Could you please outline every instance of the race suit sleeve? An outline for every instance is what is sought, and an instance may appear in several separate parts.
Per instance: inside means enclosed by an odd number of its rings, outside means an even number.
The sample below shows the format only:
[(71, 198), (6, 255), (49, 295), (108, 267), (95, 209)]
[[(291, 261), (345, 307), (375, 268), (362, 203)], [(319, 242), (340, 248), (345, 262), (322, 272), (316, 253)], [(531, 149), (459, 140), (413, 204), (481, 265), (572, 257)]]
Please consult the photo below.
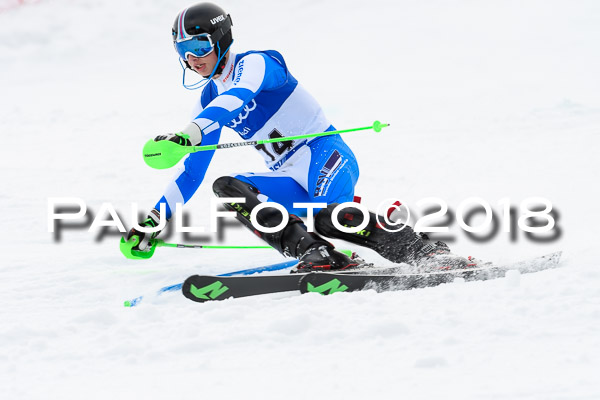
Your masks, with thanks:
[(267, 90), (277, 88), (286, 82), (287, 74), (284, 68), (273, 60), (262, 54), (253, 53), (245, 56), (238, 63), (234, 72), (233, 84), (231, 88), (219, 95), (206, 106), (193, 121), (199, 126), (204, 134), (208, 134), (215, 130), (219, 129), (240, 114), (246, 105), (262, 90)]
[[(217, 95), (215, 83), (211, 82), (204, 91), (193, 122), (201, 128), (202, 134), (202, 145), (218, 144), (222, 127), (234, 119), (253, 98), (262, 90), (275, 88), (284, 84), (287, 78), (285, 69), (272, 60), (267, 61), (262, 54), (249, 54), (238, 61), (234, 74), (234, 82), (231, 88)], [(178, 172), (173, 180), (167, 187), (163, 196), (155, 206), (158, 210), (161, 203), (166, 203), (166, 218), (170, 219), (177, 203), (186, 203), (193, 195), (199, 187), (203, 180), (214, 153), (214, 151), (204, 151), (190, 154), (184, 162), (184, 168)]]
[[(177, 172), (174, 178), (168, 185), (163, 196), (154, 207), (160, 211), (160, 203), (166, 204), (166, 218), (170, 219), (175, 209), (177, 203), (185, 204), (194, 194), (204, 179), (206, 172), (214, 154), (214, 150), (209, 151), (204, 151), (193, 153), (188, 155), (184, 162), (184, 167)], [(204, 137), (201, 145), (209, 145), (218, 143), (220, 135), (220, 130)]]

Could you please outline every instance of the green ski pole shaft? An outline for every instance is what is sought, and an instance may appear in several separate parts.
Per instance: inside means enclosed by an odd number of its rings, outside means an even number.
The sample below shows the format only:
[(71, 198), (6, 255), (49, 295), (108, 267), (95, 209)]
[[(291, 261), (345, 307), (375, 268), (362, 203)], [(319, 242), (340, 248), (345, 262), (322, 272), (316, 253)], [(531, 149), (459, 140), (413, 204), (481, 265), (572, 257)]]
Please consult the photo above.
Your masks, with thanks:
[(325, 136), (372, 129), (376, 132), (380, 132), (382, 128), (390, 126), (377, 121), (370, 126), (350, 129), (308, 134), (295, 136), (243, 142), (226, 143), (213, 145), (197, 146), (183, 146), (171, 141), (166, 140), (158, 141), (150, 140), (144, 145), (143, 152), (144, 161), (152, 168), (161, 169), (171, 168), (175, 165), (185, 156), (193, 152), (214, 150), (247, 146), (253, 146), (270, 143), (296, 140), (314, 137)]
[(132, 240), (127, 241), (122, 237), (120, 241), (120, 250), (125, 257), (129, 259), (147, 259), (151, 258), (158, 247), (187, 248), (212, 249), (272, 249), (272, 246), (245, 246), (201, 245), (182, 244), (170, 243), (165, 242), (159, 239), (151, 240), (151, 245), (149, 250), (145, 251), (135, 250), (134, 247), (139, 243), (139, 239), (135, 235)]
[(162, 241), (164, 240), (156, 239), (151, 242), (153, 246), (160, 247), (188, 248), (209, 249), (271, 249), (271, 246), (242, 246), (220, 245), (195, 245), (189, 244), (169, 243)]
[[(184, 248), (189, 248), (212, 249), (274, 249), (270, 246), (240, 246), (218, 245), (197, 245), (185, 244), (167, 243), (160, 239), (155, 239), (150, 242), (155, 247), (161, 247)], [(352, 250), (342, 249), (335, 249), (341, 252), (350, 257), (352, 256), (353, 252)]]
[(360, 131), (373, 129), (376, 132), (380, 132), (382, 128), (388, 127), (390, 124), (383, 124), (376, 120), (373, 125), (365, 127), (342, 130), (331, 131), (318, 133), (276, 138), (271, 139), (251, 141), (227, 143), (214, 145), (196, 146), (193, 147), (193, 152), (202, 151), (215, 150), (247, 146), (253, 146), (270, 143), (303, 139), (308, 138), (326, 136), (344, 133)]
[[(151, 246), (149, 251), (134, 250), (133, 247), (137, 245), (139, 239), (135, 236), (131, 241), (127, 241), (122, 237), (120, 241), (120, 250), (125, 257), (129, 259), (147, 259), (151, 258), (158, 247), (187, 248), (210, 249), (272, 249), (272, 246), (240, 246), (218, 245), (197, 245), (185, 244), (167, 243), (160, 239), (151, 240)], [(351, 257), (353, 251), (349, 250), (338, 250)]]

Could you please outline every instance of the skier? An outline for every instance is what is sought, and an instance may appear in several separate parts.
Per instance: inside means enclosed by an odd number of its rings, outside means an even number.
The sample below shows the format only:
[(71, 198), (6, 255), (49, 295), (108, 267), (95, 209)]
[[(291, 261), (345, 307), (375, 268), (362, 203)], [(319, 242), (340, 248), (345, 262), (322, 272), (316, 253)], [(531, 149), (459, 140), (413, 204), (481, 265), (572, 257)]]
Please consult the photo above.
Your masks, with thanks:
[[(333, 245), (319, 235), (342, 239), (371, 248), (393, 262), (419, 263), (450, 251), (441, 241), (434, 244), (407, 226), (401, 232), (391, 233), (383, 229), (371, 212), (368, 226), (359, 233), (344, 233), (335, 228), (331, 220), (332, 210), (337, 204), (352, 201), (359, 174), (358, 163), (352, 151), (338, 134), (304, 140), (293, 140), (257, 145), (256, 149), (264, 158), (269, 172), (250, 172), (220, 177), (213, 184), (213, 192), (220, 197), (244, 197), (245, 203), (224, 203), (225, 207), (236, 212), (239, 220), (280, 253), (300, 259), (295, 271), (304, 271), (328, 269), (337, 270), (360, 267), (364, 262), (358, 257), (350, 257), (336, 250)], [(222, 128), (226, 126), (234, 130), (245, 140), (270, 139), (335, 130), (317, 102), (291, 74), (282, 55), (275, 50), (251, 51), (238, 54), (233, 53), (232, 19), (221, 7), (210, 3), (199, 3), (183, 10), (176, 17), (172, 31), (173, 43), (184, 69), (184, 79), (187, 68), (204, 78), (193, 85), (183, 85), (187, 88), (204, 88), (193, 112), (193, 119), (181, 132), (156, 136), (155, 141), (169, 140), (183, 146), (209, 145), (218, 143)], [(180, 173), (169, 185), (155, 207), (140, 225), (146, 228), (157, 227), (160, 221), (159, 206), (165, 204), (167, 221), (171, 218), (176, 203), (186, 203), (200, 186), (215, 151), (203, 151), (189, 154)], [(263, 202), (277, 202), (285, 207), (290, 215), (283, 229), (273, 233), (258, 232), (248, 218), (253, 209)], [(315, 228), (318, 233), (309, 233), (300, 217), (306, 216), (306, 209), (294, 208), (293, 203), (327, 203), (327, 207), (316, 211)], [(151, 242), (161, 231), (148, 234), (132, 227), (126, 240), (135, 244), (133, 251), (150, 251)], [(256, 218), (261, 226), (276, 227), (282, 223), (282, 214), (269, 206), (259, 211)], [(353, 208), (347, 208), (337, 219), (343, 226), (358, 226), (363, 220), (363, 214)]]

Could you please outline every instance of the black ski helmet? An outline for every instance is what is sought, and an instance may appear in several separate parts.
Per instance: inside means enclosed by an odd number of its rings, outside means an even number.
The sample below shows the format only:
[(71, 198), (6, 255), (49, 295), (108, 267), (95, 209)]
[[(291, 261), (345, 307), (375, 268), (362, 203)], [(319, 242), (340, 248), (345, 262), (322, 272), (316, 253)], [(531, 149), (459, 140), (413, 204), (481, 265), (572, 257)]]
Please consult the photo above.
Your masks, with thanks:
[[(214, 46), (214, 50), (219, 57), (224, 56), (233, 41), (231, 28), (233, 24), (230, 15), (225, 12), (222, 8), (212, 3), (204, 2), (192, 6), (185, 9), (178, 14), (174, 22), (172, 30), (172, 38), (174, 46), (178, 37), (197, 35), (205, 33), (210, 34)], [(215, 74), (220, 74), (225, 66), (225, 57), (223, 57), (216, 68)], [(183, 59), (187, 67), (190, 68), (186, 59)]]

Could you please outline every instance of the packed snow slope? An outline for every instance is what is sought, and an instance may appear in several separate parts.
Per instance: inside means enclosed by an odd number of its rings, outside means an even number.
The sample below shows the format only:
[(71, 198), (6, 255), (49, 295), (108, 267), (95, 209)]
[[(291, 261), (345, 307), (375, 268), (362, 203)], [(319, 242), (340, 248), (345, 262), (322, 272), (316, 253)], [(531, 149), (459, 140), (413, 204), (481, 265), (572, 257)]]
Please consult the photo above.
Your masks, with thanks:
[[(89, 216), (97, 216), (104, 202), (110, 202), (129, 227), (133, 202), (144, 212), (154, 205), (174, 172), (153, 170), (144, 165), (140, 150), (147, 139), (184, 128), (198, 93), (181, 88), (181, 70), (169, 36), (174, 17), (189, 2), (181, 0), (44, 0), (8, 8), (0, 14), (1, 247), (0, 288), (0, 392), (4, 399), (208, 398), (291, 399), (309, 398), (502, 399), (600, 399), (600, 274), (598, 267), (600, 104), (600, 4), (595, 1), (308, 1), (226, 1), (220, 4), (234, 17), (235, 52), (276, 48), (286, 57), (292, 73), (314, 94), (338, 129), (369, 125), (377, 119), (392, 125), (380, 133), (354, 133), (343, 136), (358, 156), (362, 174), (356, 192), (372, 210), (385, 198), (397, 197), (422, 216), (419, 200), (437, 196), (448, 204), (451, 218), (436, 221), (451, 226), (446, 236), (454, 252), (504, 263), (563, 249), (564, 261), (561, 269), (478, 283), (457, 282), (429, 289), (379, 294), (372, 291), (328, 296), (288, 294), (196, 304), (175, 293), (125, 309), (122, 302), (199, 273), (214, 274), (283, 261), (273, 250), (195, 250), (160, 248), (151, 260), (136, 262), (123, 258), (118, 249), (119, 234), (113, 228), (108, 235), (87, 231), (92, 219), (57, 235), (48, 232), (48, 198), (77, 197), (86, 202)], [(514, 225), (509, 234), (501, 228), (479, 241), (467, 235), (454, 218), (461, 201), (478, 196), (492, 206), (495, 221), (502, 221), (502, 198), (517, 208), (526, 197), (544, 197), (552, 203), (558, 223), (547, 241), (534, 240)], [(260, 157), (250, 148), (218, 151), (204, 183), (186, 209), (191, 227), (209, 227), (210, 183), (220, 176), (236, 172), (265, 170)], [(259, 239), (230, 223), (222, 235), (192, 234), (195, 243), (260, 245)], [(370, 250), (359, 253), (375, 263), (387, 263)], [(226, 129), (222, 141), (240, 140), (235, 133)], [(193, 240), (174, 233), (170, 241)]]

